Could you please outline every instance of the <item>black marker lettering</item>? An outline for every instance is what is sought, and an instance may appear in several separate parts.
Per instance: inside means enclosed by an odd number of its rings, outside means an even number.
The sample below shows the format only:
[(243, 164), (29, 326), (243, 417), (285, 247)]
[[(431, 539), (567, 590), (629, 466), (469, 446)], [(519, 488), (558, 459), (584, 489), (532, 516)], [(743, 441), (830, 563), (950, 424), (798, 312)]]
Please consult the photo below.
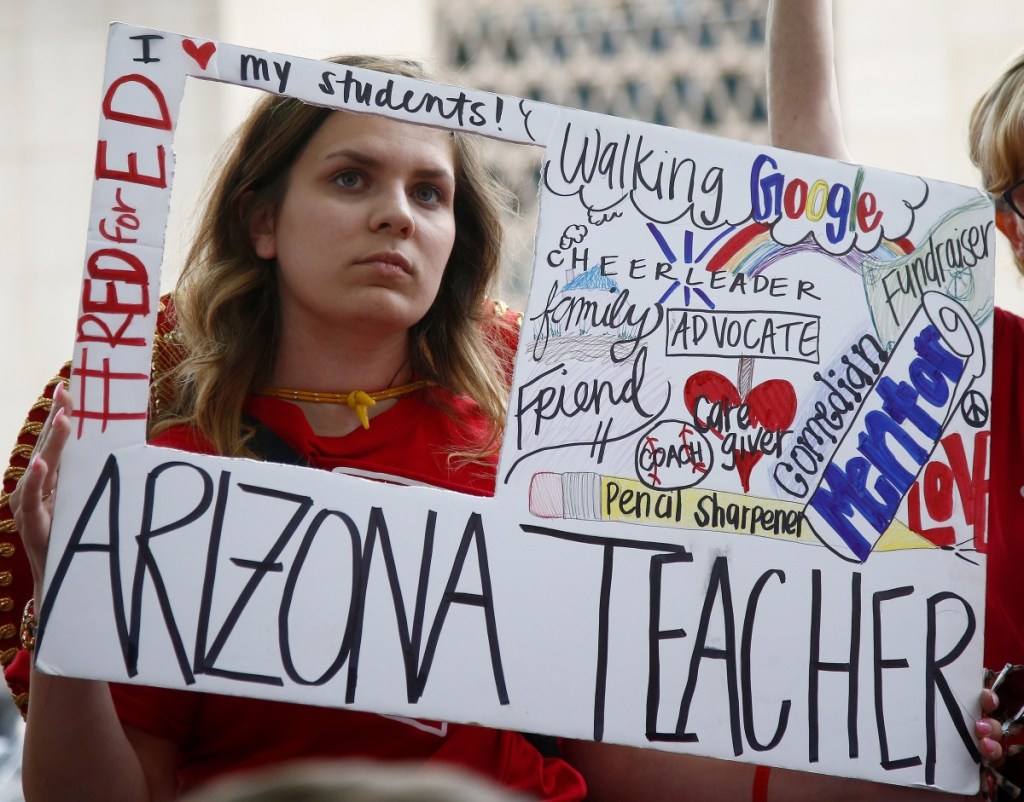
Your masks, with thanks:
[(660, 705), (661, 682), (660, 647), (662, 641), (686, 638), (687, 634), (683, 627), (661, 630), (661, 602), (664, 565), (692, 561), (692, 556), (684, 553), (675, 554), (658, 554), (651, 557), (650, 566), (650, 610), (648, 639), (649, 661), (646, 730), (648, 740), (664, 740), (658, 730), (657, 718)]
[[(213, 498), (213, 482), (209, 474), (200, 468), (188, 463), (175, 461), (162, 464), (148, 474), (145, 485), (142, 522), (137, 540), (138, 547), (132, 591), (130, 640), (131, 650), (128, 664), (129, 676), (136, 675), (142, 613), (142, 602), (146, 575), (149, 575), (184, 681), (192, 685), (195, 681), (179, 631), (175, 621), (165, 583), (151, 548), (151, 539), (178, 530), (196, 521), (208, 510)], [(153, 515), (158, 481), (164, 473), (174, 469), (182, 469), (199, 474), (203, 484), (202, 496), (194, 507), (183, 516), (165, 525), (153, 528)]]
[[(422, 664), (417, 679), (417, 692), (421, 695), (425, 687), (442, 628), (449, 610), (453, 603), (483, 608), (493, 673), (499, 702), (506, 706), (509, 701), (500, 654), (490, 575), (486, 552), (485, 537), (481, 516), (474, 512), (467, 523), (441, 602), (428, 638)], [(476, 547), (481, 590), (480, 594), (459, 592), (457, 587), (469, 549), (474, 543)]]
[[(697, 734), (686, 732), (686, 725), (699, 674), (701, 663), (704, 659), (722, 660), (725, 664), (728, 692), (729, 716), (734, 755), (739, 756), (743, 752), (740, 722), (735, 623), (729, 576), (728, 563), (725, 557), (717, 557), (713, 565), (693, 651), (691, 657), (687, 681), (680, 706), (676, 729), (676, 733), (682, 741), (699, 741)], [(714, 610), (716, 598), (721, 599), (725, 648), (716, 648), (708, 645), (711, 614)]]
[(786, 699), (781, 702), (779, 718), (775, 732), (768, 744), (761, 744), (756, 737), (753, 715), (754, 703), (751, 650), (756, 609), (767, 581), (774, 575), (783, 585), (786, 580), (785, 573), (779, 570), (771, 570), (762, 574), (755, 584), (748, 601), (743, 629), (741, 647), (743, 715), (744, 730), (747, 742), (754, 751), (769, 751), (779, 744), (786, 730), (792, 700)]
[(165, 37), (155, 34), (144, 34), (128, 37), (134, 41), (140, 41), (142, 46), (142, 53), (141, 57), (133, 58), (133, 61), (143, 63), (152, 63), (159, 62), (161, 59), (151, 56), (151, 40), (161, 40)]
[(280, 572), (282, 568), (278, 558), (313, 505), (309, 497), (241, 483), (238, 488), (246, 492), (295, 504), (297, 508), (265, 557), (258, 561), (235, 559), (231, 561), (240, 567), (247, 568), (253, 572), (226, 617), (208, 652), (201, 656), (202, 673), (259, 684), (284, 685), (280, 677), (224, 669), (215, 665), (216, 661), (227, 642), (245, 607), (268, 572)]
[[(41, 649), (47, 623), (59, 591), (74, 558), (79, 554), (94, 552), (107, 554), (115, 624), (126, 668), (133, 664), (135, 649), (129, 638), (129, 631), (124, 608), (119, 559), (120, 533), (119, 516), (120, 490), (120, 475), (116, 458), (111, 454), (105, 462), (94, 486), (76, 522), (67, 546), (62, 554), (45, 594), (39, 617), (37, 632), (37, 650)], [(108, 520), (106, 530), (108, 539), (106, 543), (82, 543), (87, 528), (104, 495), (108, 495)]]
[(851, 577), (851, 605), (850, 650), (848, 663), (821, 661), (822, 592), (821, 581), (821, 570), (812, 571), (812, 590), (808, 700), (808, 760), (813, 763), (819, 761), (819, 674), (823, 671), (848, 674), (848, 710), (847, 723), (850, 758), (856, 758), (859, 753), (857, 722), (859, 671), (861, 607), (861, 574), (855, 571)]
[(886, 771), (920, 765), (922, 760), (916, 756), (899, 759), (890, 758), (888, 740), (885, 725), (884, 711), (883, 670), (889, 669), (908, 668), (910, 663), (904, 658), (883, 658), (882, 651), (881, 607), (883, 602), (904, 597), (913, 594), (913, 587), (906, 586), (874, 593), (872, 600), (873, 620), (874, 668), (874, 695), (875, 711), (881, 757), (880, 764)]
[[(937, 755), (936, 744), (936, 730), (935, 693), (937, 689), (941, 695), (947, 711), (962, 741), (974, 761), (980, 762), (981, 756), (975, 744), (973, 736), (958, 703), (941, 670), (957, 660), (972, 640), (976, 630), (976, 617), (972, 608), (963, 598), (951, 592), (941, 592), (930, 597), (927, 602), (926, 721), (926, 743), (925, 780), (928, 785), (934, 784)], [(963, 606), (966, 622), (961, 638), (945, 656), (937, 657), (936, 650), (938, 635), (938, 606), (944, 602), (955, 600)]]
[[(317, 686), (324, 684), (334, 677), (350, 656), (356, 632), (361, 630), (366, 588), (366, 580), (362, 570), (362, 546), (359, 531), (352, 519), (343, 512), (332, 510), (321, 510), (311, 522), (300, 544), (286, 581), (278, 616), (279, 644), (285, 673), (298, 684)], [(338, 652), (330, 666), (316, 679), (308, 680), (300, 675), (294, 663), (289, 635), (289, 619), (296, 586), (309, 552), (324, 523), (333, 517), (342, 522), (349, 537), (351, 550), (351, 587), (347, 617)]]

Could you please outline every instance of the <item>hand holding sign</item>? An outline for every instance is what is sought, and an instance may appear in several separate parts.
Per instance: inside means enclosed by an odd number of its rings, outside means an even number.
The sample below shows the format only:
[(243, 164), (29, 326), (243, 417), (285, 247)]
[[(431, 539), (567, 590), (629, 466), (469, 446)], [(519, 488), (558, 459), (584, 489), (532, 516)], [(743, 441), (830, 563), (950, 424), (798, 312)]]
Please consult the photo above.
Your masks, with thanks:
[(40, 433), (24, 476), (10, 496), (8, 502), (31, 565), (34, 587), (41, 588), (52, 519), (52, 514), (62, 454), (71, 432), (72, 400), (60, 382), (55, 387), (50, 411)]

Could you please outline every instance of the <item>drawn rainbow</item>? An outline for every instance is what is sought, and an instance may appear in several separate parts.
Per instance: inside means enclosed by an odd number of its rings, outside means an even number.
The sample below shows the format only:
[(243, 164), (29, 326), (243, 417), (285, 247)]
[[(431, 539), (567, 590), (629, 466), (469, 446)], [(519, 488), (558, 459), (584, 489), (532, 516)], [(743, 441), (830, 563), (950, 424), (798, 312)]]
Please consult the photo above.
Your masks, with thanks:
[(868, 254), (853, 250), (838, 255), (827, 252), (810, 236), (794, 246), (782, 246), (772, 238), (769, 226), (759, 222), (752, 222), (733, 229), (708, 262), (706, 268), (708, 272), (716, 272), (725, 269), (732, 273), (741, 273), (745, 275), (758, 275), (781, 259), (802, 252), (822, 253), (838, 264), (855, 273), (861, 273), (861, 264), (868, 255), (879, 261), (888, 261), (902, 257), (913, 251), (914, 247), (905, 237), (895, 241), (882, 240), (877, 248)]

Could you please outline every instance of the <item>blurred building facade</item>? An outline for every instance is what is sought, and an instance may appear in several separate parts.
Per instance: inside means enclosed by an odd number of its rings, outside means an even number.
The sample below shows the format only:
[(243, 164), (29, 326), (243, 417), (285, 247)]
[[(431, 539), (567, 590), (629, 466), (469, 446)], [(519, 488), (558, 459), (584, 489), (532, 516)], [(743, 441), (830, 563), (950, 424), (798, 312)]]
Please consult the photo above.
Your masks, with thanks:
[[(525, 4), (518, 0), (465, 0), (438, 5), (436, 58), (460, 83), (542, 102), (755, 142), (767, 142), (767, 106), (764, 75), (765, 0), (626, 0), (606, 1), (555, 0)], [(515, 304), (525, 297), (532, 263), (532, 237), (537, 215), (539, 149), (491, 142), (485, 146), (496, 176), (515, 193), (520, 218), (511, 233), (509, 284), (505, 292)]]
[(661, 124), (709, 132), (732, 138), (766, 141), (766, 110), (763, 51), (766, 8), (765, 0), (620, 0), (616, 2), (553, 0), (526, 6), (519, 0), (464, 0), (438, 6), (437, 44), (438, 58), (467, 77), (467, 83), (540, 101)]

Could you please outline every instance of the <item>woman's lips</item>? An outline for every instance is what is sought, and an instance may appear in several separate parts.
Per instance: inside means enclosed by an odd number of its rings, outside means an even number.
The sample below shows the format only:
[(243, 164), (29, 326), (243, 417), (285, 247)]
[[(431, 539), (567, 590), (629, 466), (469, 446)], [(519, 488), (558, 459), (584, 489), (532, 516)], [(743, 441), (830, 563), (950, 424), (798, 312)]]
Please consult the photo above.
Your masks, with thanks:
[(359, 259), (359, 264), (383, 264), (399, 268), (403, 273), (412, 273), (412, 267), (409, 261), (403, 256), (396, 252), (378, 252)]

